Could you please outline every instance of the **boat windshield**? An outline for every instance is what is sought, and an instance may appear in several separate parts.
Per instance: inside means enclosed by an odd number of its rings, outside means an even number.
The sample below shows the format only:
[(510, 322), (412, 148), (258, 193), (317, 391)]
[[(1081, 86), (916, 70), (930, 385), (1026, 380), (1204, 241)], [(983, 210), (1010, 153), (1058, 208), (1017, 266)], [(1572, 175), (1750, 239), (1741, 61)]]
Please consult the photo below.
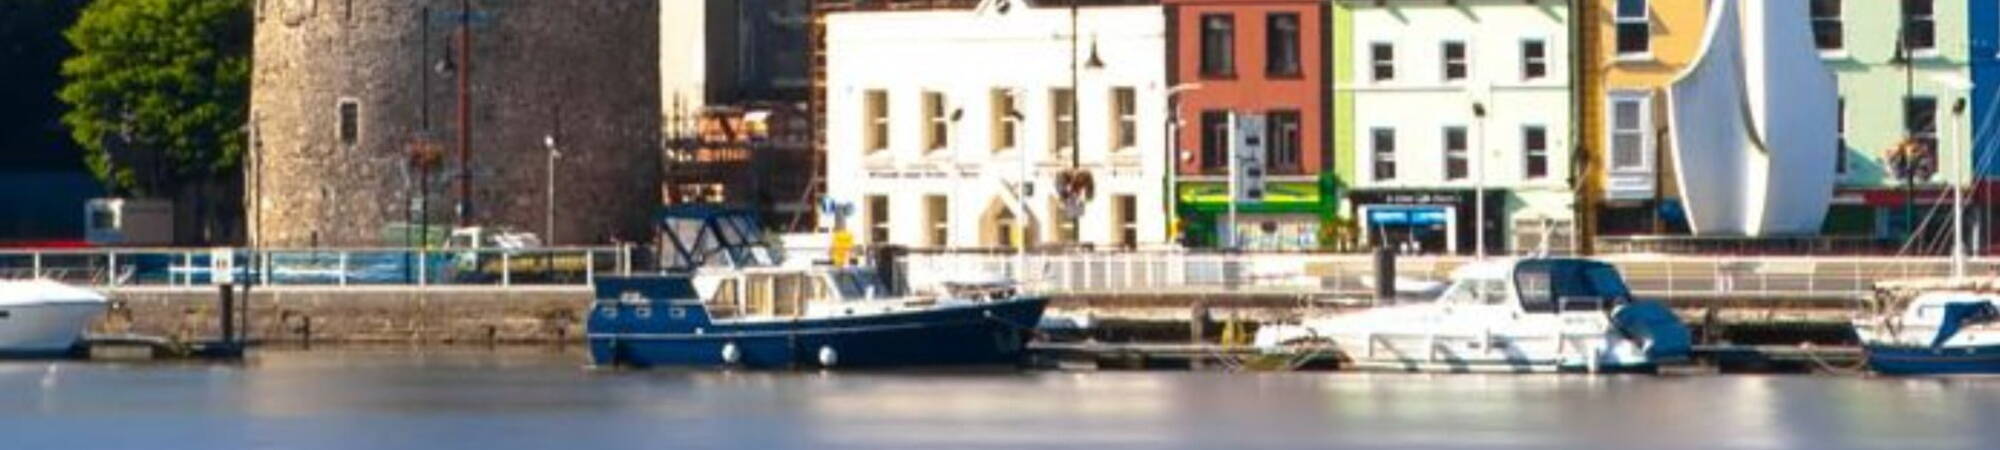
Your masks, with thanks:
[(880, 283), (880, 279), (873, 271), (865, 270), (849, 270), (832, 272), (833, 285), (842, 300), (857, 300), (889, 295)]
[(1530, 312), (1553, 312), (1567, 308), (1558, 303), (1588, 301), (1598, 305), (1605, 305), (1629, 299), (1630, 293), (1616, 269), (1606, 264), (1596, 262), (1575, 260), (1538, 260), (1519, 263), (1514, 275), (1519, 288), (1523, 310)]
[(1440, 303), (1462, 305), (1497, 305), (1504, 304), (1507, 299), (1506, 284), (1504, 279), (1492, 278), (1471, 278), (1461, 280), (1450, 287), (1440, 299)]

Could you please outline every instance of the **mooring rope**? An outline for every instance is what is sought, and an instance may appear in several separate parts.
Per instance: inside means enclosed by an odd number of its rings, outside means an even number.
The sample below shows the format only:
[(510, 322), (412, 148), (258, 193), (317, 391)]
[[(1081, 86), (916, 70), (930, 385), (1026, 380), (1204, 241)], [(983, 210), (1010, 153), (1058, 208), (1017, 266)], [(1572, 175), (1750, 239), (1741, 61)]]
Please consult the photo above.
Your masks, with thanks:
[(1830, 373), (1841, 375), (1856, 375), (1865, 373), (1865, 368), (1867, 363), (1865, 351), (1863, 357), (1852, 366), (1844, 367), (1832, 364), (1824, 359), (1817, 353), (1813, 349), (1813, 345), (1809, 342), (1800, 344), (1801, 351), (1823, 371)]

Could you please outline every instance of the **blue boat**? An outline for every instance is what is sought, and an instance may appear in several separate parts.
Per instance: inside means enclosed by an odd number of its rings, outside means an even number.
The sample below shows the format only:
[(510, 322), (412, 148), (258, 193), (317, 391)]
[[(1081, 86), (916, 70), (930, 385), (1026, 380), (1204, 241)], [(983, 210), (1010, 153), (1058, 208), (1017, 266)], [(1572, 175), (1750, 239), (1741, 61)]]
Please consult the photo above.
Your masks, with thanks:
[(1868, 366), (1874, 372), (1885, 375), (1941, 375), (2000, 374), (2000, 302), (2000, 295), (1944, 291), (1917, 295), (1895, 315), (1884, 314), (1855, 320), (1855, 330), (1863, 345)]
[(749, 213), (713, 208), (684, 208), (670, 211), (662, 217), (662, 260), (669, 271), (654, 275), (600, 277), (595, 279), (596, 297), (586, 325), (593, 360), (600, 365), (636, 366), (722, 366), (756, 368), (880, 367), (1017, 363), (1021, 360), (1026, 344), (1049, 299), (1020, 293), (1010, 284), (958, 285), (934, 294), (913, 293), (900, 283), (894, 258), (878, 258), (881, 267), (785, 264), (780, 250), (766, 242)]

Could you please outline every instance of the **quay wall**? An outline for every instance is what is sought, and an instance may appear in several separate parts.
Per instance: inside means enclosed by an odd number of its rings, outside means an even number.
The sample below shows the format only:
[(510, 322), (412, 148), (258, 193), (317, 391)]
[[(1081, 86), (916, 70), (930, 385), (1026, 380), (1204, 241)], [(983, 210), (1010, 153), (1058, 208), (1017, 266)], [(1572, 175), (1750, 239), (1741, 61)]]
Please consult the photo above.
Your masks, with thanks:
[[(314, 343), (472, 344), (489, 343), (580, 343), (584, 337), (583, 322), (592, 295), (583, 287), (501, 287), (408, 288), (358, 287), (354, 288), (262, 288), (253, 290), (249, 304), (248, 338), (257, 342), (277, 344)], [(1105, 331), (1122, 336), (1136, 329), (1184, 329), (1193, 317), (1201, 316), (1210, 321), (1290, 321), (1307, 312), (1359, 307), (1308, 302), (1295, 295), (1209, 294), (1205, 295), (1124, 295), (1056, 296), (1051, 306), (1051, 315), (1092, 318), (1103, 327), (1130, 329)], [(129, 289), (113, 291), (114, 307), (92, 329), (98, 333), (134, 333), (188, 340), (207, 340), (219, 335), (218, 289)], [(1840, 302), (1796, 300), (1719, 299), (1711, 301), (1676, 301), (1673, 305), (1691, 324), (1786, 323), (1844, 323), (1847, 311)]]

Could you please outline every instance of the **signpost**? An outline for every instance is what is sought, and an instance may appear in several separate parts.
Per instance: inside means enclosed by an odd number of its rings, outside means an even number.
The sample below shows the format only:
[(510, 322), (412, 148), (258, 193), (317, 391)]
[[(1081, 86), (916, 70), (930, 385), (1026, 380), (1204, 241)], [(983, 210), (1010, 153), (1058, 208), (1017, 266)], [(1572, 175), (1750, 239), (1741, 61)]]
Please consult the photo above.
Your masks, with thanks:
[(1258, 203), (1263, 200), (1265, 189), (1266, 132), (1266, 116), (1259, 114), (1243, 114), (1231, 113), (1231, 119), (1229, 172), (1230, 198), (1228, 204), (1228, 221), (1224, 236), (1228, 239), (1229, 249), (1240, 249), (1242, 241), (1238, 221), (1238, 204), (1242, 202)]

